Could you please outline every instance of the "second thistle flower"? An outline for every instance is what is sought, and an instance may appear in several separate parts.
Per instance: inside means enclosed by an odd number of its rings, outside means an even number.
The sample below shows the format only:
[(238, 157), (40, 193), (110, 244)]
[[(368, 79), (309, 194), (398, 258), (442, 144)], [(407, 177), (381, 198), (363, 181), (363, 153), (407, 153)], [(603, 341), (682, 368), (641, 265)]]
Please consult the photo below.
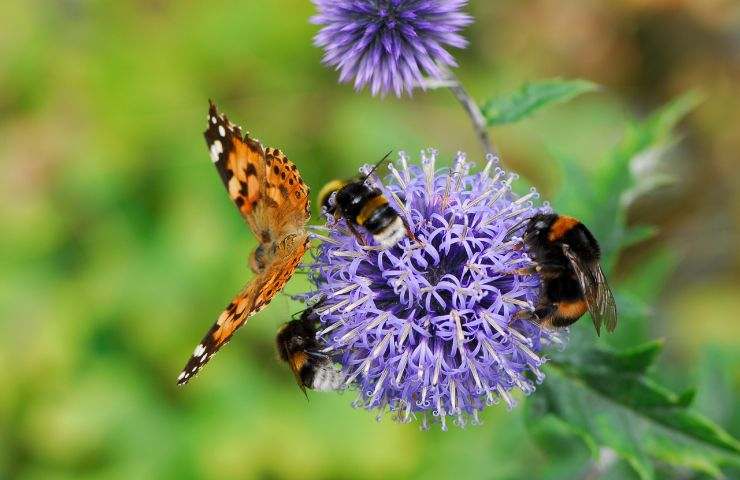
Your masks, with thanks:
[(354, 86), (358, 90), (368, 85), (373, 95), (394, 92), (398, 97), (404, 92), (411, 93), (412, 89), (422, 81), (424, 75), (436, 78), (441, 78), (441, 66), (456, 67), (456, 62), (445, 48), (449, 46), (463, 48), (468, 44), (458, 31), (472, 22), (472, 18), (460, 10), (467, 4), (467, 0), (312, 0), (318, 11), (311, 21), (323, 27), (315, 38), (316, 45), (325, 48), (324, 62), (340, 71), (340, 82), (350, 82), (354, 77)]

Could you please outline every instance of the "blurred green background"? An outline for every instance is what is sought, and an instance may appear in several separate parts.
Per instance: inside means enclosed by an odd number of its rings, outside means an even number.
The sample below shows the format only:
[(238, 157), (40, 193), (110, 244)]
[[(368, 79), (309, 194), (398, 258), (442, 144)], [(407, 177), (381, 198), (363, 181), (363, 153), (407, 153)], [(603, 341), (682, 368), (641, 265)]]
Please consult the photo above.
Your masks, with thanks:
[[(482, 154), (463, 112), (448, 91), (416, 92), (413, 98), (381, 100), (336, 83), (337, 74), (320, 66), (321, 52), (311, 44), (317, 28), (307, 22), (314, 9), (307, 0), (193, 1), (8, 1), (0, 2), (0, 239), (0, 478), (450, 478), (581, 478), (590, 458), (586, 447), (563, 440), (554, 450), (528, 434), (521, 407), (511, 412), (500, 406), (486, 410), (483, 427), (424, 432), (349, 407), (353, 394), (303, 396), (286, 368), (278, 363), (272, 341), (277, 327), (300, 307), (283, 295), (252, 320), (193, 383), (179, 390), (174, 381), (197, 341), (249, 275), (246, 258), (254, 242), (229, 200), (211, 163), (202, 137), (208, 98), (213, 98), (232, 120), (289, 154), (315, 192), (328, 178), (349, 176), (390, 149), (414, 152), (433, 145), (449, 158), (458, 149), (478, 159)], [(475, 24), (466, 31), (471, 48), (457, 53), (459, 77), (478, 100), (514, 89), (526, 80), (558, 76), (589, 79), (605, 88), (515, 125), (491, 130), (507, 167), (519, 171), (548, 196), (560, 188), (575, 189), (552, 159), (565, 158), (587, 170), (621, 138), (627, 120), (641, 117), (681, 92), (697, 88), (706, 99), (679, 128), (683, 140), (669, 151), (681, 181), (658, 191), (630, 209), (631, 222), (651, 221), (661, 226), (660, 236), (622, 255), (616, 278), (628, 278), (659, 249), (670, 256), (673, 272), (664, 294), (655, 299), (655, 315), (644, 329), (647, 337), (667, 339), (656, 376), (676, 389), (699, 385), (696, 409), (740, 436), (740, 338), (740, 260), (737, 237), (740, 215), (740, 5), (730, 0), (527, 1), (472, 1)], [(307, 290), (305, 277), (298, 274), (285, 290), (290, 295)], [(632, 478), (630, 472), (617, 467), (610, 478)], [(625, 336), (599, 341), (632, 344)]]

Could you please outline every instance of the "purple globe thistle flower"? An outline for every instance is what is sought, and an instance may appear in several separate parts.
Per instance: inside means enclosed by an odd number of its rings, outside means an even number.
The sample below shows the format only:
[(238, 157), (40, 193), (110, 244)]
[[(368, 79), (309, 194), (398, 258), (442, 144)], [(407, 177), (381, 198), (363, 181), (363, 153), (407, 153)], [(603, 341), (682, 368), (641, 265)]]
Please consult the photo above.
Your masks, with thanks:
[(505, 238), (513, 225), (537, 212), (531, 200), (538, 197), (536, 190), (518, 198), (509, 188), (516, 175), (504, 172), (490, 155), (483, 171), (468, 176), (469, 164), (462, 153), (458, 153), (453, 168), (435, 171), (436, 151), (422, 152), (421, 166), (408, 166), (406, 154), (400, 153), (400, 170), (390, 164), (390, 182), (386, 185), (371, 177), (410, 226), (419, 243), (405, 237), (394, 248), (383, 250), (367, 236), (367, 245), (360, 245), (343, 220), (327, 216), (327, 227), (318, 227), (316, 237), (322, 240), (309, 271), (316, 289), (302, 297), (316, 305), (322, 328), (318, 335), (327, 346), (325, 350), (341, 365), (348, 385), (355, 385), (360, 393), (354, 405), (370, 409), (390, 410), (398, 421), (407, 422), (420, 415), (423, 428), (427, 428), (430, 420), (439, 421), (445, 430), (448, 415), (461, 427), (469, 420), (478, 425), (480, 410), (502, 398), (511, 409), (516, 403), (510, 392), (517, 388), (528, 394), (535, 390), (531, 378), (540, 383), (544, 376), (540, 369), (545, 360), (540, 353), (546, 344), (564, 344), (558, 334), (515, 316), (522, 309), (533, 309), (538, 297), (538, 277), (515, 275), (511, 272), (532, 262), (519, 246), (519, 238)]
[(340, 82), (347, 82), (354, 77), (354, 85), (357, 90), (369, 84), (372, 95), (385, 94), (392, 91), (400, 97), (403, 90), (410, 94), (413, 88), (422, 81), (422, 72), (437, 79), (443, 75), (440, 66), (457, 66), (454, 58), (445, 50), (444, 46), (463, 48), (468, 44), (458, 32), (472, 22), (472, 18), (459, 10), (466, 5), (467, 0), (312, 0), (319, 12), (310, 20), (323, 27), (314, 39), (316, 45), (325, 49), (323, 62), (340, 70)]

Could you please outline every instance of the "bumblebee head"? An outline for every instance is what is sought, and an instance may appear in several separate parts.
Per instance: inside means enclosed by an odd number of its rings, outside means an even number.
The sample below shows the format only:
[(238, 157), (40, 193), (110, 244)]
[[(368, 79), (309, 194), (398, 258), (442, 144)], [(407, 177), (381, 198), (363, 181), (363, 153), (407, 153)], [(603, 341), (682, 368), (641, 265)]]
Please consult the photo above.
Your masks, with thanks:
[(361, 180), (351, 182), (347, 183), (338, 190), (335, 199), (335, 204), (346, 210), (351, 209), (363, 203), (373, 195), (373, 190)]
[(545, 232), (553, 220), (548, 217), (557, 217), (557, 215), (551, 214), (541, 214), (541, 213), (528, 218), (525, 218), (513, 225), (507, 232), (504, 238), (509, 239), (514, 234), (524, 228), (524, 231), (522, 237), (525, 241), (534, 237), (541, 232)]
[(525, 242), (529, 239), (539, 239), (546, 238), (551, 226), (555, 222), (559, 215), (552, 213), (539, 213), (530, 218), (525, 229), (524, 237)]
[(332, 195), (342, 189), (348, 182), (345, 180), (333, 180), (325, 184), (319, 192), (318, 197), (319, 205), (325, 209), (327, 213), (333, 214), (336, 209), (336, 201), (332, 201)]
[(279, 331), (277, 337), (278, 349), (282, 357), (286, 357), (295, 352), (304, 350), (312, 345), (315, 339), (316, 331), (313, 325), (313, 317), (311, 308), (302, 313), (301, 318), (290, 321), (284, 324)]
[(288, 350), (292, 352), (302, 350), (306, 345), (306, 340), (301, 336), (296, 335), (288, 339), (287, 344)]

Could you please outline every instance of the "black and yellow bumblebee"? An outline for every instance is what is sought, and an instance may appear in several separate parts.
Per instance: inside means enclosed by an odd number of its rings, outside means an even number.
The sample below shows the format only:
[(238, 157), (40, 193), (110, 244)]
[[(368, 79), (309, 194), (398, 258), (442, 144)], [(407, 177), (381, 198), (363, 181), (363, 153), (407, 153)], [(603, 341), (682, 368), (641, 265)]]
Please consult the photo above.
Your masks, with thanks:
[(341, 371), (337, 370), (329, 356), (321, 352), (322, 344), (316, 337), (319, 320), (314, 308), (308, 308), (301, 313), (300, 317), (284, 324), (279, 330), (276, 337), (277, 349), (281, 360), (287, 363), (292, 371), (301, 390), (306, 394), (306, 388), (321, 391), (331, 391), (340, 389), (344, 381), (344, 376)]
[[(520, 316), (533, 316), (535, 320), (547, 327), (565, 327), (575, 323), (587, 310), (591, 315), (597, 334), (600, 335), (601, 326), (605, 323), (607, 331), (612, 332), (617, 325), (617, 311), (615, 302), (599, 263), (601, 252), (598, 242), (586, 226), (575, 218), (554, 213), (541, 213), (532, 217), (527, 221), (522, 240), (528, 254), (534, 262), (534, 266), (517, 270), (517, 274), (539, 274), (542, 282), (540, 298), (534, 312), (521, 313)], [(516, 231), (516, 225), (510, 232)]]
[[(334, 180), (325, 185), (321, 190), (318, 197), (319, 204), (325, 208), (327, 212), (345, 219), (349, 228), (360, 244), (364, 246), (365, 242), (356, 227), (362, 227), (372, 235), (374, 240), (384, 248), (390, 248), (394, 246), (405, 236), (415, 240), (410, 228), (399, 214), (390, 204), (380, 189), (366, 185), (368, 177), (389, 157), (390, 151), (381, 161), (377, 163), (369, 173), (355, 180)], [(335, 192), (334, 203), (329, 202)]]

